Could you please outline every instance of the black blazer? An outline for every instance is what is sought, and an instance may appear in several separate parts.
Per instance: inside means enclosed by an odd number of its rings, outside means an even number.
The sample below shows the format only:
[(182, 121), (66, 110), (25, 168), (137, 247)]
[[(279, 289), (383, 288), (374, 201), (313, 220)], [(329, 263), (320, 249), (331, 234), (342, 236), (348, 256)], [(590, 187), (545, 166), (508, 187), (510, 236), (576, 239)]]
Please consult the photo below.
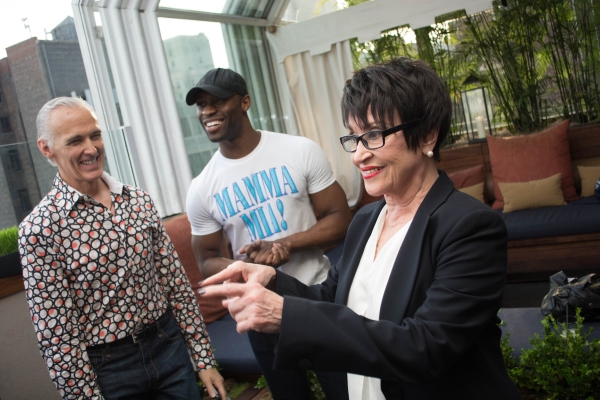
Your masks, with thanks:
[(382, 380), (382, 391), (387, 399), (517, 399), (521, 396), (507, 375), (500, 348), (499, 310), (506, 278), (507, 242), (506, 229), (501, 217), (487, 206), (473, 198), (454, 189), (452, 181), (440, 170), (440, 175), (416, 213), (394, 264), (382, 301), (379, 322), (355, 314), (346, 305), (351, 285), (365, 246), (385, 201), (364, 206), (357, 214), (350, 225), (340, 262), (329, 271), (327, 279), (322, 284), (309, 287), (283, 273), (277, 272), (277, 293), (284, 296), (283, 316), (274, 367), (341, 371), (376, 377)]

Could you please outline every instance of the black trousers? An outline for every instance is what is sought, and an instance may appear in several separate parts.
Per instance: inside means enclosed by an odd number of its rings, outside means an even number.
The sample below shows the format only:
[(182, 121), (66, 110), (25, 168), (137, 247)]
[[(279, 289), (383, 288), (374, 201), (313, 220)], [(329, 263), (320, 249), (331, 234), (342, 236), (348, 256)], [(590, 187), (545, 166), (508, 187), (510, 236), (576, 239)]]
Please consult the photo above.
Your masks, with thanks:
[[(274, 348), (278, 339), (278, 335), (260, 333), (253, 331), (249, 331), (248, 335), (254, 354), (265, 377), (274, 400), (306, 400), (310, 399), (310, 388), (307, 376), (307, 372), (299, 369), (295, 370), (275, 370), (272, 368), (274, 363)], [(322, 371), (315, 371), (318, 379), (328, 400), (348, 400), (347, 374), (342, 372)]]

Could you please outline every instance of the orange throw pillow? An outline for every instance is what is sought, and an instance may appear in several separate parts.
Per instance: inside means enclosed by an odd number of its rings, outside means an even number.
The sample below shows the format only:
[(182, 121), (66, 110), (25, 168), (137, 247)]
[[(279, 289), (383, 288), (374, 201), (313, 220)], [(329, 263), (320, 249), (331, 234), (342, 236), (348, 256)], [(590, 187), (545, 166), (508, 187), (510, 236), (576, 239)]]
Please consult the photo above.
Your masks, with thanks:
[(455, 188), (474, 197), (483, 202), (485, 202), (484, 197), (484, 190), (485, 176), (484, 165), (482, 164), (476, 166), (448, 173), (448, 177), (453, 181)]
[(477, 166), (450, 172), (446, 175), (452, 180), (456, 189), (472, 186), (476, 184), (484, 182), (485, 178), (484, 166), (485, 165), (481, 164)]
[(572, 201), (577, 199), (577, 194), (575, 189), (567, 134), (569, 121), (567, 120), (542, 132), (533, 134), (504, 138), (489, 136), (487, 138), (493, 175), (495, 200), (491, 208), (502, 209), (504, 205), (502, 194), (498, 186), (498, 182), (527, 182), (547, 178), (558, 173), (562, 175), (561, 188), (566, 201)]

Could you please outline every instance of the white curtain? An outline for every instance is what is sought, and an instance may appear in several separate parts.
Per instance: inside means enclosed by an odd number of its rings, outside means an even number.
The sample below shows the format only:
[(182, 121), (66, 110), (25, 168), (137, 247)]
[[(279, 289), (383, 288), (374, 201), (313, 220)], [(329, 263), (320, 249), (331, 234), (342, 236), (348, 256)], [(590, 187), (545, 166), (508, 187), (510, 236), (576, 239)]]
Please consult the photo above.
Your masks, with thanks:
[(308, 51), (288, 56), (283, 63), (283, 68), (287, 83), (288, 97), (295, 116), (299, 135), (309, 138), (319, 144), (326, 154), (328, 158), (336, 178), (346, 193), (348, 204), (352, 207), (359, 203), (362, 192), (362, 179), (358, 170), (351, 162), (350, 155), (343, 150), (338, 138), (347, 132), (342, 123), (340, 102), (345, 81), (351, 77), (353, 72), (350, 48), (348, 40), (338, 43), (334, 44), (329, 52), (313, 56)]
[[(103, 25), (103, 33), (112, 72), (114, 78), (124, 125), (120, 126), (116, 116), (109, 120), (105, 117), (115, 114), (114, 105), (110, 105), (112, 94), (107, 72), (97, 69), (105, 66), (94, 64), (100, 60), (97, 56), (104, 53), (100, 41), (95, 39), (98, 35), (93, 16), (93, 0), (73, 0), (74, 13), (88, 80), (97, 84), (91, 86), (94, 102), (101, 110), (103, 128), (108, 133), (112, 133), (117, 145), (117, 139), (121, 139), (121, 147), (127, 146), (126, 154), (131, 158), (136, 185), (149, 192), (161, 216), (177, 214), (184, 211), (186, 194), (192, 178), (175, 101), (171, 85), (162, 41), (155, 12), (160, 0), (142, 0), (131, 2), (103, 0), (98, 3), (98, 9)], [(128, 164), (130, 160), (120, 160), (112, 153), (111, 174), (117, 172), (115, 177), (129, 183), (119, 168), (112, 169), (113, 164), (117, 166)]]

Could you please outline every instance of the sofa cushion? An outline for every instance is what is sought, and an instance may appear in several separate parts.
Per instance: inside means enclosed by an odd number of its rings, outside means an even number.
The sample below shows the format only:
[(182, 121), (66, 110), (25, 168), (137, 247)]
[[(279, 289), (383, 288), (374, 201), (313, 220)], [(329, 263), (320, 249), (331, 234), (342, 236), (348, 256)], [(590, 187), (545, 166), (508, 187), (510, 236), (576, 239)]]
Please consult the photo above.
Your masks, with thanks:
[(595, 192), (595, 184), (600, 178), (600, 166), (577, 166), (579, 174), (581, 178), (581, 196), (583, 197), (594, 196)]
[(214, 356), (221, 369), (221, 374), (225, 376), (238, 375), (260, 375), (261, 371), (250, 344), (247, 333), (239, 334), (236, 329), (236, 321), (228, 314), (213, 322), (207, 326), (207, 330), (211, 339), (211, 343), (214, 349)]
[(475, 198), (480, 201), (485, 203), (484, 196), (484, 182), (482, 182), (471, 186), (463, 187), (459, 189), (458, 190), (471, 196)]
[(484, 165), (481, 164), (476, 166), (455, 171), (448, 173), (448, 177), (453, 181), (455, 188), (474, 197), (483, 202), (485, 202), (484, 197), (484, 186), (485, 178)]
[(547, 178), (525, 182), (508, 183), (500, 182), (498, 184), (503, 196), (504, 204), (503, 212), (506, 213), (514, 211), (552, 206), (566, 205), (561, 188), (561, 174), (559, 173)]
[(220, 318), (227, 313), (227, 309), (224, 308), (220, 298), (214, 298), (208, 299), (197, 294), (198, 284), (203, 278), (198, 267), (194, 253), (191, 244), (191, 226), (185, 213), (163, 221), (163, 224), (167, 232), (183, 266), (194, 291), (199, 304), (202, 315), (206, 324), (208, 324)]
[(562, 177), (561, 188), (566, 201), (573, 201), (577, 199), (577, 194), (575, 190), (567, 133), (569, 121), (567, 120), (544, 131), (533, 134), (505, 138), (488, 136), (487, 139), (494, 182), (494, 190), (495, 200), (492, 206), (495, 209), (501, 209), (504, 205), (503, 197), (497, 182), (525, 182), (542, 179), (560, 173)]
[(484, 169), (484, 165), (480, 163), (480, 165), (451, 172), (447, 174), (449, 178), (453, 181), (455, 188), (460, 189), (460, 188), (472, 186), (478, 183), (484, 182), (485, 178)]
[(504, 220), (507, 228), (509, 240), (525, 239), (567, 235), (571, 235), (600, 232), (600, 200), (594, 197), (587, 197), (570, 203), (566, 206), (546, 207), (537, 209), (523, 210), (507, 213), (502, 213), (498, 210)]

